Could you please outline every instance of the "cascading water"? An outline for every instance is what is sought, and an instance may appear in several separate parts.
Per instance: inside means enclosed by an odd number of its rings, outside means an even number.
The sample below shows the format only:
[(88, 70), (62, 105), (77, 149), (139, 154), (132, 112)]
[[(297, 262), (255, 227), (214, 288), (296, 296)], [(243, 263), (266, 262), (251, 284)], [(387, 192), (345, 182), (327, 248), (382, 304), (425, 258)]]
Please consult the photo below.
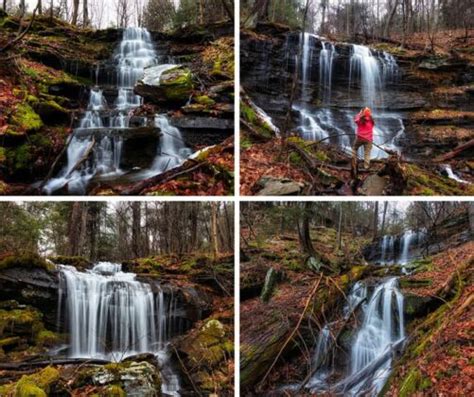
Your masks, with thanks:
[[(67, 164), (60, 172), (57, 177), (50, 180), (44, 185), (44, 190), (47, 194), (51, 194), (67, 186), (68, 193), (84, 195), (92, 178), (101, 178), (110, 180), (126, 173), (120, 168), (124, 141), (122, 134), (130, 130), (130, 113), (142, 104), (142, 98), (134, 93), (133, 89), (138, 80), (143, 77), (145, 68), (156, 65), (158, 58), (149, 32), (143, 28), (130, 27), (124, 30), (122, 41), (118, 47), (115, 56), (116, 70), (117, 96), (113, 104), (107, 103), (102, 90), (98, 87), (91, 88), (88, 109), (80, 120), (79, 127), (75, 129), (70, 139), (67, 150)], [(168, 153), (164, 163), (170, 167), (152, 167), (150, 173), (141, 172), (141, 177), (163, 172), (175, 166), (189, 155), (189, 151), (185, 146), (178, 131), (171, 131), (175, 136), (179, 135), (179, 141), (170, 147), (169, 129), (163, 130), (161, 139), (162, 151)], [(158, 80), (161, 74), (176, 65), (164, 64), (158, 67), (154, 78)], [(143, 118), (141, 128), (146, 125), (147, 120)], [(99, 81), (98, 71), (96, 71), (96, 80)], [(162, 123), (158, 122), (154, 124), (160, 127)], [(159, 116), (161, 120), (167, 116)], [(170, 160), (171, 157), (180, 161)], [(162, 154), (158, 152), (157, 157)], [(160, 161), (156, 159), (155, 164)]]
[[(369, 301), (363, 308), (363, 322), (357, 334), (351, 350), (351, 374), (349, 378), (357, 379), (357, 383), (353, 385), (348, 385), (347, 380), (343, 380), (344, 390), (353, 395), (360, 395), (360, 394), (376, 396), (385, 383), (391, 370), (392, 354), (386, 354), (393, 349), (394, 345), (404, 340), (405, 336), (403, 307), (404, 299), (398, 287), (398, 282), (396, 278), (391, 278), (384, 282), (376, 288)], [(382, 360), (372, 371), (368, 371), (364, 376), (357, 376), (371, 365), (375, 364), (378, 360)]]
[(163, 392), (167, 395), (179, 395), (179, 381), (168, 362), (167, 344), (170, 337), (182, 333), (186, 326), (176, 298), (160, 290), (155, 294), (149, 285), (136, 280), (135, 274), (122, 272), (120, 264), (102, 262), (95, 265), (92, 270), (81, 272), (71, 266), (60, 266), (61, 280), (59, 303), (59, 312), (64, 313), (70, 340), (69, 354), (71, 357), (108, 359), (118, 361), (128, 356), (140, 353), (154, 353), (157, 357), (163, 376)]
[(320, 76), (319, 80), (320, 84), (320, 97), (323, 104), (329, 104), (331, 97), (332, 83), (333, 63), (334, 59), (337, 54), (334, 44), (321, 41), (322, 48), (320, 54)]
[(404, 299), (398, 288), (398, 282), (395, 277), (381, 282), (370, 295), (366, 284), (361, 282), (356, 283), (349, 294), (342, 314), (346, 320), (360, 307), (362, 318), (362, 322), (353, 337), (346, 376), (335, 383), (330, 379), (340, 371), (327, 362), (330, 354), (330, 336), (332, 323), (327, 324), (321, 331), (314, 353), (313, 362), (317, 370), (305, 386), (312, 393), (328, 392), (332, 395), (359, 395), (376, 396), (386, 382), (391, 369), (392, 356), (390, 352), (401, 344), (405, 338), (403, 309)]
[[(328, 139), (328, 142), (339, 145), (344, 150), (350, 153), (351, 140), (355, 139), (349, 135), (354, 133), (355, 125), (353, 119), (358, 110), (350, 110), (334, 107), (332, 100), (334, 69), (338, 55), (335, 47), (332, 43), (321, 41), (321, 50), (319, 56), (319, 100), (323, 107), (315, 107), (311, 105), (313, 101), (310, 88), (312, 49), (308, 34), (303, 36), (302, 77), (302, 94), (301, 102), (294, 105), (294, 109), (300, 113), (300, 123), (298, 130), (304, 139), (313, 140)], [(389, 149), (397, 150), (396, 140), (403, 136), (405, 130), (402, 118), (399, 114), (382, 110), (384, 106), (383, 93), (384, 89), (388, 83), (396, 81), (399, 75), (399, 69), (395, 58), (386, 52), (373, 52), (370, 48), (360, 45), (352, 45), (352, 53), (350, 57), (348, 68), (348, 87), (347, 100), (350, 104), (358, 103), (360, 107), (368, 106), (374, 108), (374, 116), (376, 124), (374, 132), (374, 142)], [(371, 154), (371, 158), (383, 158), (387, 156), (386, 152), (374, 146)], [(338, 91), (338, 98), (343, 94)]]

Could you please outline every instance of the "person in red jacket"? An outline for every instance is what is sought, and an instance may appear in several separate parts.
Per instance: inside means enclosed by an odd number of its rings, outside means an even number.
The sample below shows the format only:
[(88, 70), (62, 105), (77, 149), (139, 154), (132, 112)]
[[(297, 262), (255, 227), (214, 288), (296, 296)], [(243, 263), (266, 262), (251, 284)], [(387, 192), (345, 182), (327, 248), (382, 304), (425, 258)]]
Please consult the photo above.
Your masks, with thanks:
[(357, 129), (356, 138), (353, 147), (353, 165), (355, 166), (357, 163), (357, 153), (358, 149), (362, 146), (364, 147), (364, 168), (369, 170), (370, 164), (370, 158), (373, 140), (373, 131), (375, 123), (372, 117), (371, 109), (366, 107), (360, 111), (358, 115), (356, 115), (354, 120), (357, 125)]

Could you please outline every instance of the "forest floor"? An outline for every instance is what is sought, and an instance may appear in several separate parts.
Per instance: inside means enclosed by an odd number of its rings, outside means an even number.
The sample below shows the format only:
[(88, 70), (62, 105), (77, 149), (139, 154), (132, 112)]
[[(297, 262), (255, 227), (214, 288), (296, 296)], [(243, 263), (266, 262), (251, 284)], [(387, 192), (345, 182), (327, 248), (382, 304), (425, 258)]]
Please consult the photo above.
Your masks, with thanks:
[[(341, 151), (337, 146), (322, 142), (302, 141), (291, 126), (288, 136), (291, 144), (282, 141), (244, 97), (241, 107), (241, 194), (246, 195), (433, 195), (465, 196), (474, 194), (474, 165), (472, 159), (474, 112), (470, 105), (474, 87), (472, 83), (462, 81), (474, 65), (474, 31), (457, 30), (438, 33), (435, 39), (435, 53), (427, 52), (427, 35), (414, 35), (408, 38), (405, 49), (400, 48), (396, 36), (392, 42), (373, 41), (369, 38), (358, 37), (359, 41), (381, 51), (386, 51), (397, 57), (402, 67), (406, 84), (416, 86), (424, 83), (426, 91), (422, 94), (426, 103), (423, 108), (408, 112), (405, 121), (405, 137), (400, 156), (389, 152), (386, 160), (372, 160), (369, 172), (362, 170), (362, 162), (359, 158), (358, 172), (351, 172), (351, 155)], [(267, 35), (247, 31), (252, 40), (269, 44)], [(466, 183), (462, 183), (449, 178), (445, 169), (447, 165)], [(471, 145), (446, 159), (442, 158), (449, 153), (453, 153), (464, 144)], [(348, 42), (346, 37), (328, 37), (334, 42)], [(278, 31), (278, 27), (270, 27), (266, 29)], [(251, 98), (252, 92), (245, 92)]]
[[(426, 317), (416, 321), (410, 328), (411, 339), (406, 352), (396, 367), (387, 387), (386, 396), (416, 396), (435, 395), (452, 396), (469, 395), (474, 392), (473, 377), (474, 348), (472, 342), (474, 335), (474, 286), (473, 282), (474, 258), (474, 242), (471, 241), (434, 256), (431, 261), (426, 261), (421, 271), (412, 276), (403, 277), (413, 285), (404, 289), (405, 293), (412, 293), (419, 297), (446, 297), (442, 305)], [(431, 280), (430, 286), (422, 286), (425, 280)], [(454, 293), (446, 293), (454, 289)]]

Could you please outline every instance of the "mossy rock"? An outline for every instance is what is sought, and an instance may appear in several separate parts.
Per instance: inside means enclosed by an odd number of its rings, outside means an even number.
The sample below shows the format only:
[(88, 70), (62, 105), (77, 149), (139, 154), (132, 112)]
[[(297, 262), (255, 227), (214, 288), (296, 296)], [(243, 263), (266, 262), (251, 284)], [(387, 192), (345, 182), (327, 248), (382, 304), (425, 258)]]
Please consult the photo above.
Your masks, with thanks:
[(103, 395), (105, 397), (126, 397), (126, 394), (122, 387), (118, 385), (111, 385), (106, 388), (105, 391)]
[(193, 335), (185, 340), (181, 348), (187, 355), (190, 362), (194, 365), (214, 367), (220, 363), (233, 348), (228, 342), (226, 327), (219, 321), (215, 319), (210, 319), (205, 322), (203, 326)]
[(0, 261), (0, 270), (5, 269), (16, 267), (30, 268), (31, 269), (36, 268), (40, 268), (45, 270), (51, 272), (55, 270), (55, 266), (41, 258), (39, 255), (32, 253), (25, 253), (23, 254), (7, 256)]
[(80, 270), (83, 270), (91, 267), (92, 263), (83, 257), (77, 256), (55, 256), (53, 257), (49, 257), (48, 259), (52, 262), (59, 265), (63, 265), (72, 266)]
[(69, 111), (65, 109), (53, 100), (46, 101), (40, 102), (34, 105), (36, 111), (39, 115), (44, 123), (48, 125), (60, 125), (64, 124), (68, 122), (70, 117)]
[(30, 132), (39, 130), (43, 125), (43, 123), (40, 117), (33, 109), (28, 103), (22, 103), (17, 105), (9, 121), (12, 126), (7, 130), (7, 134), (12, 135), (22, 135)]
[(24, 375), (18, 382), (0, 386), (0, 396), (26, 397), (46, 397), (51, 395), (55, 385), (59, 380), (60, 376), (58, 370), (50, 366), (48, 366), (42, 370), (31, 375)]
[(204, 105), (209, 107), (214, 105), (216, 102), (208, 96), (206, 95), (202, 95), (194, 98), (194, 101), (199, 104)]
[(60, 335), (54, 332), (47, 330), (42, 330), (37, 333), (37, 334), (35, 338), (36, 345), (39, 347), (52, 347), (58, 344), (62, 339)]
[(188, 68), (178, 67), (177, 68), (171, 69), (165, 72), (161, 76), (160, 81), (160, 85), (163, 89), (165, 97), (169, 100), (174, 102), (175, 101), (180, 102), (188, 100), (194, 89), (193, 78), (191, 71)]

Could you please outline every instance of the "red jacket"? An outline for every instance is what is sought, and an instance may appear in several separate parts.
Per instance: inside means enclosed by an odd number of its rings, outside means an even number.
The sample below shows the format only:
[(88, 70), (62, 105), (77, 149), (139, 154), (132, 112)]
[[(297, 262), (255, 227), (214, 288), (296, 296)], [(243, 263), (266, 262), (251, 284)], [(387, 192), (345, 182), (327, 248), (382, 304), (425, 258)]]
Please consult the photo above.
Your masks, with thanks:
[(368, 118), (357, 115), (355, 118), (355, 122), (357, 125), (357, 137), (367, 141), (373, 142), (373, 129), (375, 125), (374, 120), (370, 117)]

